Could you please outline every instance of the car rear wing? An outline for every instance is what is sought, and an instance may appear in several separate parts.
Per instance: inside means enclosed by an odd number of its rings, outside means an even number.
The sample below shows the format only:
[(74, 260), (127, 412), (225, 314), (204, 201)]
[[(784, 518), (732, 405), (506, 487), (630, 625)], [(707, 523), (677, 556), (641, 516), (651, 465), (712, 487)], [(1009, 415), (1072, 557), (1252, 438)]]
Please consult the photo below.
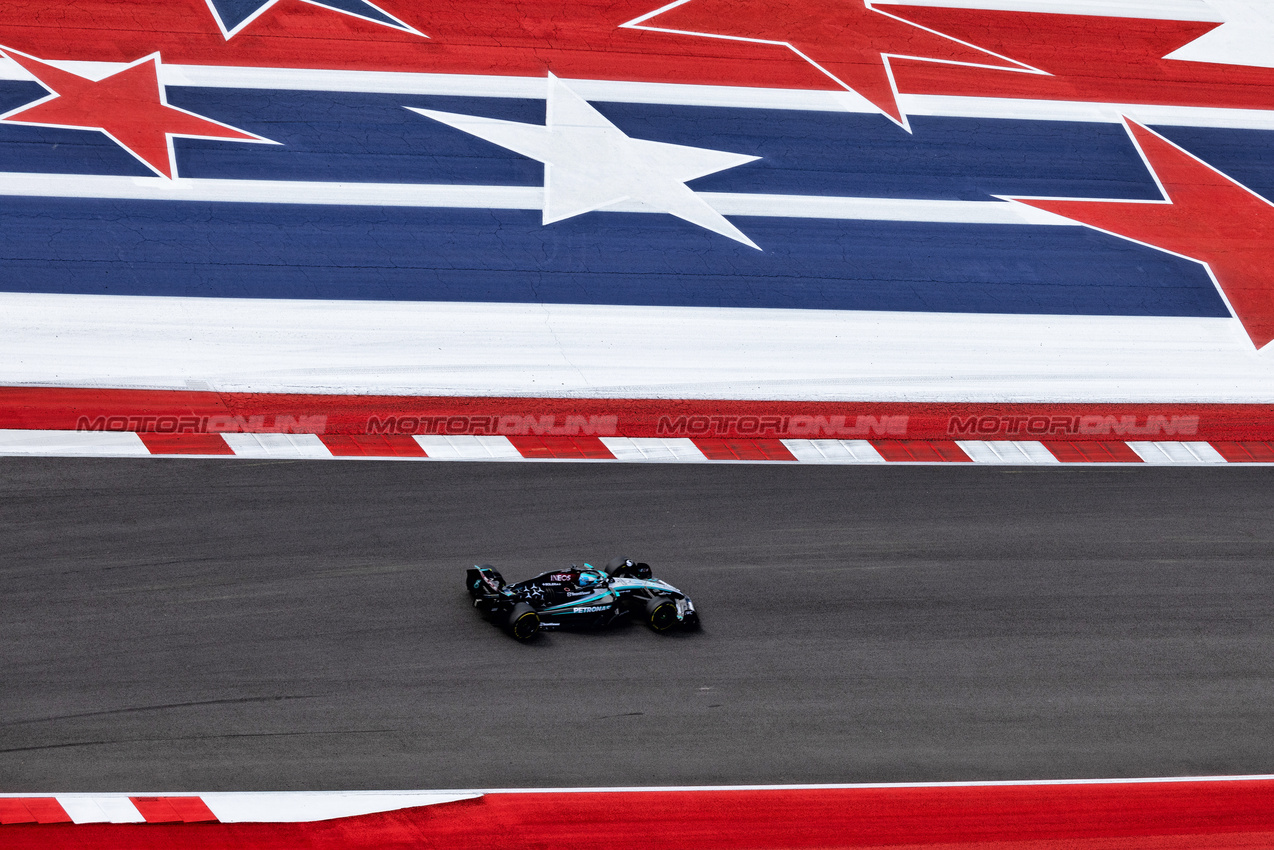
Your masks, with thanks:
[(505, 586), (505, 582), (501, 574), (491, 564), (481, 564), (467, 570), (466, 577), (466, 585), (471, 596), (475, 597), (490, 593), (499, 593)]

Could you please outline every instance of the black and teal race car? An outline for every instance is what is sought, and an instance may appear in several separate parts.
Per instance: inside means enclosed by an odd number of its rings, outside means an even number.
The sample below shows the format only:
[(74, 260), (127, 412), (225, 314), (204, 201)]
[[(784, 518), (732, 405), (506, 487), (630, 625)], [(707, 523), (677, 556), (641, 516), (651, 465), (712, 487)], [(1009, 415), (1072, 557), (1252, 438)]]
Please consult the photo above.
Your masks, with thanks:
[(549, 572), (515, 584), (507, 584), (499, 572), (489, 564), (476, 565), (467, 571), (466, 584), (475, 608), (487, 619), (501, 625), (517, 640), (528, 640), (542, 630), (561, 628), (590, 628), (607, 626), (626, 618), (639, 619), (655, 631), (660, 633), (697, 628), (699, 617), (690, 598), (667, 582), (654, 578), (649, 565), (624, 558), (615, 558), (602, 570), (587, 564)]

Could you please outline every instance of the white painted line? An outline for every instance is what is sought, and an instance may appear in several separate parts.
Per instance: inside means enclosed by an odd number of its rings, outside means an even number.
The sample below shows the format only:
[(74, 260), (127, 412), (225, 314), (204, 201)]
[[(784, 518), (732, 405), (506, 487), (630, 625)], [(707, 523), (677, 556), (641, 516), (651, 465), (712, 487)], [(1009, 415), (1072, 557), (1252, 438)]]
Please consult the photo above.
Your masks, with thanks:
[(890, 6), (897, 4), (911, 6), (1042, 13), (1105, 17), (1125, 17), (1146, 19), (1218, 21), (1223, 17), (1204, 0), (874, 0), (872, 6), (890, 12)]
[(104, 456), (150, 456), (150, 453), (137, 434), (132, 432), (33, 430), (8, 429), (0, 431), (0, 455)]
[(851, 464), (868, 463), (886, 463), (884, 459), (871, 443), (865, 440), (843, 440), (827, 439), (819, 440), (783, 439), (782, 442), (798, 461), (809, 463)]
[(704, 462), (708, 460), (690, 438), (649, 438), (599, 437), (602, 442), (618, 461)]
[(429, 458), (441, 460), (523, 460), (522, 455), (504, 435), (477, 436), (415, 435), (414, 438)]
[[(540, 188), (472, 185), (244, 180), (44, 174), (0, 172), (0, 195), (18, 196), (231, 203), (291, 204), (428, 208), (542, 210), (545, 192)], [(1044, 211), (1004, 201), (955, 201), (699, 192), (698, 197), (722, 215), (1005, 225), (1081, 226), (1072, 221)], [(622, 202), (605, 207), (596, 212), (661, 213), (659, 209), (636, 202)]]
[(1111, 103), (933, 95), (902, 94), (897, 97), (899, 106), (908, 116), (963, 117), (1031, 121), (1066, 121), (1122, 124), (1124, 115), (1146, 125), (1197, 126), (1236, 129), (1274, 129), (1274, 110), (1203, 107), (1168, 106), (1126, 103)]
[(331, 453), (316, 434), (233, 433), (223, 433), (222, 436), (238, 457), (262, 458), (332, 458)]
[(1211, 464), (1228, 462), (1210, 443), (1200, 441), (1178, 442), (1160, 441), (1156, 442), (1144, 441), (1130, 442), (1126, 444), (1147, 463)]
[(1058, 464), (1061, 462), (1039, 441), (956, 441), (974, 463), (1007, 464)]
[(398, 792), (352, 793), (336, 792), (323, 793), (295, 792), (290, 793), (225, 792), (201, 794), (201, 798), (221, 823), (258, 822), (309, 822), (392, 811), (415, 807), (439, 804), (480, 797), (478, 792)]

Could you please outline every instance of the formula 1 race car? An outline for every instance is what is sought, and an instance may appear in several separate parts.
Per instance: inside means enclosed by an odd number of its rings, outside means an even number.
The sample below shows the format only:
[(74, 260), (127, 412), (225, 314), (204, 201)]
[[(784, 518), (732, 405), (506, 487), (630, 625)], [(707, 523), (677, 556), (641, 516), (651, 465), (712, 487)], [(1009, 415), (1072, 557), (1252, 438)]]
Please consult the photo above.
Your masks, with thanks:
[(544, 573), (534, 578), (508, 585), (499, 572), (489, 564), (478, 565), (467, 570), (466, 585), (475, 607), (485, 618), (502, 626), (516, 639), (524, 641), (534, 637), (539, 631), (564, 627), (584, 628), (606, 626), (626, 617), (639, 618), (656, 632), (664, 633), (679, 629), (692, 629), (698, 626), (699, 618), (692, 601), (678, 589), (652, 576), (650, 565), (616, 557), (602, 570), (589, 565)]

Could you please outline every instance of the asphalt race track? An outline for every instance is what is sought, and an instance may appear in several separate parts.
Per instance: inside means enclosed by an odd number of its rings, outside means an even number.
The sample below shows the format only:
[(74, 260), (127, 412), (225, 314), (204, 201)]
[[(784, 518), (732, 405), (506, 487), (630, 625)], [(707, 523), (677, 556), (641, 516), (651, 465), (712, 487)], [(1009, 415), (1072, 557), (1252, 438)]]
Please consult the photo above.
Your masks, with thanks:
[[(591, 464), (1, 459), (0, 472), (0, 791), (460, 788), (1126, 777), (1274, 772), (1274, 478), (1263, 468), (1061, 468), (704, 466)], [(602, 563), (616, 553), (638, 556), (695, 598), (706, 621), (701, 633), (663, 638), (636, 626), (609, 633), (556, 633), (520, 646), (472, 613), (461, 582), (466, 565), (490, 560), (514, 580), (571, 561)]]

